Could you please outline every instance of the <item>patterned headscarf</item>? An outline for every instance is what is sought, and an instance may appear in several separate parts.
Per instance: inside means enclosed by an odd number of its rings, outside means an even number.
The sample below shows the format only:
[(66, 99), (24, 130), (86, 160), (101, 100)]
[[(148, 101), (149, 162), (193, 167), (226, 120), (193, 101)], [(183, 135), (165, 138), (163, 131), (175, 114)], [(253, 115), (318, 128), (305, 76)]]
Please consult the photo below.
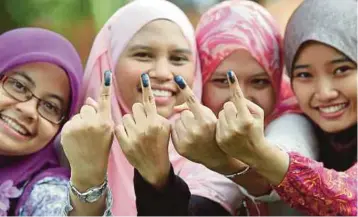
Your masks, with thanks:
[(208, 81), (221, 62), (231, 54), (239, 49), (243, 49), (249, 52), (265, 70), (271, 78), (272, 83), (276, 96), (276, 106), (272, 114), (267, 115), (265, 119), (266, 124), (283, 114), (289, 112), (300, 112), (295, 98), (293, 95), (288, 78), (283, 72), (283, 59), (282, 38), (279, 30), (272, 16), (261, 6), (255, 2), (243, 0), (233, 0), (231, 1), (225, 1), (215, 6), (205, 13), (200, 20), (197, 29), (196, 35), (202, 70), (203, 80), (204, 85)]

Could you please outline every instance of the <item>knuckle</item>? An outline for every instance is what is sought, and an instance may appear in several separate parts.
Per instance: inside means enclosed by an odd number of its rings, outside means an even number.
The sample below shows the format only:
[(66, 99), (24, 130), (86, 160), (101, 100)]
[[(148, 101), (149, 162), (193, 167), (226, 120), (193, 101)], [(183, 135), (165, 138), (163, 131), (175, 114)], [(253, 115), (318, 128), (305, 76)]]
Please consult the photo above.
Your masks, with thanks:
[(189, 103), (193, 103), (191, 104), (195, 103), (196, 99), (196, 97), (192, 94), (187, 97), (187, 102)]
[(132, 107), (133, 112), (135, 110), (141, 109), (142, 108), (142, 104), (137, 102), (138, 103), (134, 103)]
[(254, 123), (253, 120), (246, 120), (242, 121), (242, 128), (245, 130), (249, 130), (253, 127)]
[(211, 131), (215, 130), (216, 126), (216, 121), (210, 120), (204, 120), (204, 121), (201, 126), (204, 130), (205, 131), (213, 132)]

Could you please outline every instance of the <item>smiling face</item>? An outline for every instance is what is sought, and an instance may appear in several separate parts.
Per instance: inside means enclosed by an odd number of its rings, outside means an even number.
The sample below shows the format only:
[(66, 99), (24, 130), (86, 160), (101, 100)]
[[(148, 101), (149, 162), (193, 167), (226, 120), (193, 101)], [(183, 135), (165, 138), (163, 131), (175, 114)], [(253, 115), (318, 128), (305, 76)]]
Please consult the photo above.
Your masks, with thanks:
[(271, 114), (274, 108), (275, 102), (275, 93), (272, 84), (271, 79), (268, 74), (254, 58), (245, 50), (241, 49), (234, 52), (221, 62), (220, 64), (206, 84), (204, 84), (203, 95), (203, 104), (210, 108), (216, 115), (222, 110), (224, 103), (230, 100), (230, 91), (226, 73), (230, 70), (233, 70), (237, 77), (241, 88), (246, 98), (258, 105), (264, 110), (265, 116)]
[(183, 98), (173, 80), (175, 75), (181, 75), (191, 87), (194, 79), (195, 66), (194, 57), (188, 42), (182, 33), (180, 28), (175, 23), (165, 20), (156, 20), (146, 25), (132, 38), (119, 58), (115, 71), (116, 80), (121, 97), (124, 103), (130, 108), (135, 102), (142, 102), (142, 94), (140, 82), (140, 77), (141, 73), (149, 71), (149, 75), (157, 108), (158, 113), (162, 116), (167, 118), (171, 116), (173, 112), (173, 107), (184, 102)]
[[(6, 72), (4, 77), (1, 79), (0, 98), (0, 155), (24, 155), (33, 153), (43, 148), (55, 136), (61, 125), (53, 123), (44, 117), (56, 119), (66, 113), (69, 106), (70, 98), (70, 87), (69, 80), (64, 70), (55, 65), (41, 62), (31, 63), (18, 66)], [(38, 99), (34, 97), (30, 98), (26, 101), (22, 102), (14, 98), (15, 94), (19, 96), (27, 90), (31, 91)], [(38, 102), (41, 98), (41, 103)]]
[(357, 123), (357, 65), (342, 53), (331, 47), (320, 43), (311, 42), (304, 45), (299, 52), (296, 60), (293, 66), (292, 81), (293, 89), (296, 95), (302, 111), (307, 115), (326, 132), (339, 132)]

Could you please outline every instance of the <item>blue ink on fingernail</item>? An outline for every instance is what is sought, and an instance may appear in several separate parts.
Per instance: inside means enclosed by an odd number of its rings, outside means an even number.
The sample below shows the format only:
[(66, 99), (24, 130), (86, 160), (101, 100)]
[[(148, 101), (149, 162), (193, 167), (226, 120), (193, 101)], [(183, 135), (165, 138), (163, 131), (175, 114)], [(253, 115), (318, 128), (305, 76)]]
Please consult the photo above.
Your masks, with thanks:
[(109, 70), (108, 70), (104, 72), (104, 82), (105, 86), (110, 86), (111, 80), (111, 73), (113, 73)]
[(174, 78), (174, 80), (182, 90), (183, 89), (187, 86), (186, 85), (184, 79), (179, 75), (176, 75)]
[(234, 72), (231, 70), (227, 72), (227, 74), (229, 78), (229, 79), (232, 84), (235, 83)]
[(149, 77), (147, 73), (142, 73), (141, 76), (143, 87), (147, 88), (149, 85)]

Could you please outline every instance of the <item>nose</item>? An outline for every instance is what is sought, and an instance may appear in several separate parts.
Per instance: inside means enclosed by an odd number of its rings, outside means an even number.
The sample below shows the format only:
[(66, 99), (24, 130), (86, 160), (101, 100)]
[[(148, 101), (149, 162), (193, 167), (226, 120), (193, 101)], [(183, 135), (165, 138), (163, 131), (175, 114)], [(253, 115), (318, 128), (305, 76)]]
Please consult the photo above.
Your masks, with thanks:
[(153, 69), (149, 72), (149, 76), (153, 79), (156, 79), (160, 81), (164, 81), (173, 80), (174, 76), (174, 75), (170, 68), (170, 64), (168, 60), (165, 58), (161, 58), (157, 60)]
[(327, 79), (318, 79), (315, 85), (315, 92), (314, 97), (319, 101), (324, 102), (328, 102), (338, 97), (339, 95), (338, 91), (335, 89), (331, 81)]
[(33, 98), (27, 101), (23, 102), (18, 102), (15, 106), (16, 109), (25, 120), (30, 122), (31, 121), (36, 120), (38, 116), (37, 107), (38, 100), (37, 99), (33, 97)]

